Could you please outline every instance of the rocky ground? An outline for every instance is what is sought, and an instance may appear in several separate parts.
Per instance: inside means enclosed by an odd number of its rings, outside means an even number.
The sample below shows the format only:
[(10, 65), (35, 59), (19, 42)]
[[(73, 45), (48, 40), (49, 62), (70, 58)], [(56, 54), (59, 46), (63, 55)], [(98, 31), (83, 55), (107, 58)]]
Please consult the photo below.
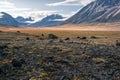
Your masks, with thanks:
[[(71, 36), (66, 37), (62, 37), (56, 36), (56, 34), (47, 34), (32, 35), (25, 33), (21, 33), (20, 31), (14, 32), (6, 32), (0, 31), (0, 80), (120, 80), (120, 44), (119, 42), (120, 38), (117, 37), (117, 40), (116, 38), (112, 41), (110, 41), (109, 37), (103, 36), (101, 37), (92, 35), (90, 36), (75, 36), (71, 38)], [(117, 42), (115, 41), (118, 40)]]

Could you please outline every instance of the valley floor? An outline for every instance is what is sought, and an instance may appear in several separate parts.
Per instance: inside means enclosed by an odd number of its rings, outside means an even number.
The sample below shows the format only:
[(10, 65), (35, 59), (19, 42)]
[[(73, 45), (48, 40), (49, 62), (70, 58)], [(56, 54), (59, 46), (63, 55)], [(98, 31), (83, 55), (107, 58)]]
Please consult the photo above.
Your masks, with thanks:
[(48, 28), (0, 28), (0, 76), (0, 80), (120, 80), (120, 44), (118, 45), (117, 46), (116, 40), (120, 41), (120, 31), (110, 30), (111, 31), (103, 30), (98, 31), (94, 30), (78, 30), (70, 28), (71, 29), (63, 29), (62, 27), (67, 27), (63, 25), (60, 30), (60, 28), (55, 28), (55, 27), (50, 29)]

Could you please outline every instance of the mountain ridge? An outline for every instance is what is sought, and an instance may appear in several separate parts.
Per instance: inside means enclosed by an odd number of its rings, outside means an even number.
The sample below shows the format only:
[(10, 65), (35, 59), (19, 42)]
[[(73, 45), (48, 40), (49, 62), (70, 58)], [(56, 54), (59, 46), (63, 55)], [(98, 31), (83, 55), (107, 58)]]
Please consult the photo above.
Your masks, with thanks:
[(90, 3), (84, 7), (77, 13), (68, 19), (63, 23), (68, 24), (70, 23), (71, 24), (89, 23), (93, 23), (96, 22), (100, 23), (111, 22), (116, 22), (118, 21), (119, 23), (120, 19), (120, 0), (96, 0)]
[(10, 15), (4, 12), (0, 12), (0, 24), (3, 24), (15, 26), (19, 26), (19, 22), (18, 22)]
[(41, 20), (36, 22), (36, 23), (31, 24), (30, 26), (38, 27), (47, 26), (55, 26), (59, 25), (64, 21), (61, 19), (64, 19), (64, 17), (58, 14), (54, 14), (50, 15), (46, 17), (45, 17)]

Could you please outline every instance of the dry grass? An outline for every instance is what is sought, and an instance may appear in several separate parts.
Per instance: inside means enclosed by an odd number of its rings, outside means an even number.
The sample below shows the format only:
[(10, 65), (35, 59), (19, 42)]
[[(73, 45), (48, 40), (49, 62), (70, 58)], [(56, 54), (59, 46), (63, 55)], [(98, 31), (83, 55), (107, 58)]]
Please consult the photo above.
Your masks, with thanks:
[[(0, 32), (0, 52), (2, 53), (0, 56), (0, 61), (1, 65), (0, 66), (0, 70), (4, 69), (4, 65), (5, 67), (7, 63), (8, 64), (5, 73), (9, 76), (6, 78), (3, 72), (1, 78), (3, 80), (11, 79), (14, 78), (18, 80), (20, 79), (31, 80), (40, 80), (38, 79), (45, 80), (57, 80), (62, 79), (62, 77), (68, 78), (71, 77), (71, 80), (87, 80), (88, 78), (92, 80), (96, 80), (100, 79), (101, 80), (105, 80), (102, 78), (106, 78), (106, 79), (110, 77), (106, 74), (108, 76), (103, 76), (102, 72), (105, 71), (105, 73), (110, 73), (108, 72), (109, 70), (107, 69), (116, 70), (114, 69), (119, 70), (119, 61), (120, 59), (119, 54), (120, 50), (119, 46), (115, 46), (116, 40), (120, 40), (120, 32), (118, 31), (101, 31), (83, 30), (67, 29), (61, 28), (60, 30), (57, 28), (5, 28), (0, 28), (3, 32)], [(19, 68), (14, 66), (12, 61), (10, 61), (14, 59), (18, 59), (17, 64), (22, 61), (22, 66)], [(53, 40), (49, 38), (48, 37), (48, 33), (49, 34), (51, 33), (58, 36), (60, 38)], [(70, 74), (79, 75), (80, 72), (80, 76), (70, 76), (72, 75)], [(66, 40), (64, 39), (68, 38), (69, 36), (70, 40)], [(91, 36), (96, 36), (92, 39)], [(83, 37), (87, 37), (84, 40)], [(63, 40), (63, 42), (60, 42), (60, 40)], [(116, 74), (113, 75), (117, 76)], [(44, 36), (41, 35), (44, 34)], [(112, 64), (113, 66), (110, 65)], [(11, 67), (10, 69), (8, 68)], [(114, 76), (109, 76), (112, 77)]]
[[(74, 41), (78, 36), (80, 37), (84, 37), (84, 36), (88, 38), (90, 38), (92, 36), (96, 36), (100, 38), (101, 39), (95, 40), (97, 39), (92, 40), (97, 43), (102, 43), (100, 42), (104, 43), (108, 43), (106, 42), (112, 43), (116, 41), (116, 40), (120, 40), (120, 31), (109, 31), (103, 30), (104, 31), (99, 30), (101, 31), (93, 30), (89, 29), (91, 30), (83, 30), (78, 28), (78, 27), (75, 26), (75, 28), (70, 26), (70, 27), (68, 30), (69, 25), (66, 29), (65, 27), (67, 26), (62, 26), (58, 28), (54, 27), (55, 28), (0, 28), (0, 30), (8, 32), (13, 32), (20, 31), (20, 32), (29, 34), (34, 35), (39, 35), (44, 34), (46, 36), (51, 33), (55, 34), (55, 35), (59, 36), (59, 38), (63, 39), (67, 37), (69, 37), (73, 39)], [(10, 34), (2, 36), (2, 37), (7, 38), (5, 37), (9, 38), (7, 37), (11, 38), (14, 38), (15, 36), (14, 37), (10, 35), (11, 36), (7, 36)], [(79, 29), (77, 30), (76, 30), (77, 28)]]
[(92, 60), (96, 62), (99, 62), (104, 63), (105, 61), (105, 59), (101, 58), (93, 58)]
[(110, 37), (108, 36), (116, 37), (120, 37), (120, 33), (119, 35), (120, 31), (108, 31), (110, 30), (106, 31), (102, 30), (104, 31), (99, 30), (101, 31), (93, 30), (88, 29), (90, 30), (78, 30), (80, 29), (76, 30), (71, 28), (72, 29), (68, 29), (60, 28), (62, 29), (52, 28), (0, 28), (0, 30), (4, 31), (8, 31), (12, 32), (21, 31), (23, 33), (27, 33), (35, 35), (46, 34), (52, 33), (57, 35), (60, 36), (71, 36), (71, 37), (75, 35), (78, 36), (86, 36), (97, 35), (106, 36)]

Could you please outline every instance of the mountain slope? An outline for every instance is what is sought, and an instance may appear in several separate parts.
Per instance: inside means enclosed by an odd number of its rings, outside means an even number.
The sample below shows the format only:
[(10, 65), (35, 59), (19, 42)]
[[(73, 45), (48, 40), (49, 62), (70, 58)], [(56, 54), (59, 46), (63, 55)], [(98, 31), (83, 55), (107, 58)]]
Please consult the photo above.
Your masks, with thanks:
[(33, 21), (31, 17), (27, 18), (23, 18), (22, 16), (19, 16), (15, 18), (17, 22), (18, 21), (20, 23), (28, 23), (34, 21), (34, 19)]
[(37, 22), (30, 25), (31, 26), (35, 27), (44, 26), (55, 26), (60, 24), (64, 21), (63, 20), (61, 20), (65, 18), (63, 17), (62, 16), (57, 14), (52, 14), (54, 15), (50, 15)]
[(101, 23), (108, 22), (119, 22), (120, 20), (120, 0), (96, 0), (92, 2), (83, 8), (77, 13), (70, 18), (63, 23), (65, 23), (70, 24), (68, 23), (73, 24), (88, 23), (98, 22), (99, 23), (103, 22)]
[(18, 26), (19, 24), (12, 16), (4, 12), (0, 12), (0, 24), (12, 25), (13, 26)]

